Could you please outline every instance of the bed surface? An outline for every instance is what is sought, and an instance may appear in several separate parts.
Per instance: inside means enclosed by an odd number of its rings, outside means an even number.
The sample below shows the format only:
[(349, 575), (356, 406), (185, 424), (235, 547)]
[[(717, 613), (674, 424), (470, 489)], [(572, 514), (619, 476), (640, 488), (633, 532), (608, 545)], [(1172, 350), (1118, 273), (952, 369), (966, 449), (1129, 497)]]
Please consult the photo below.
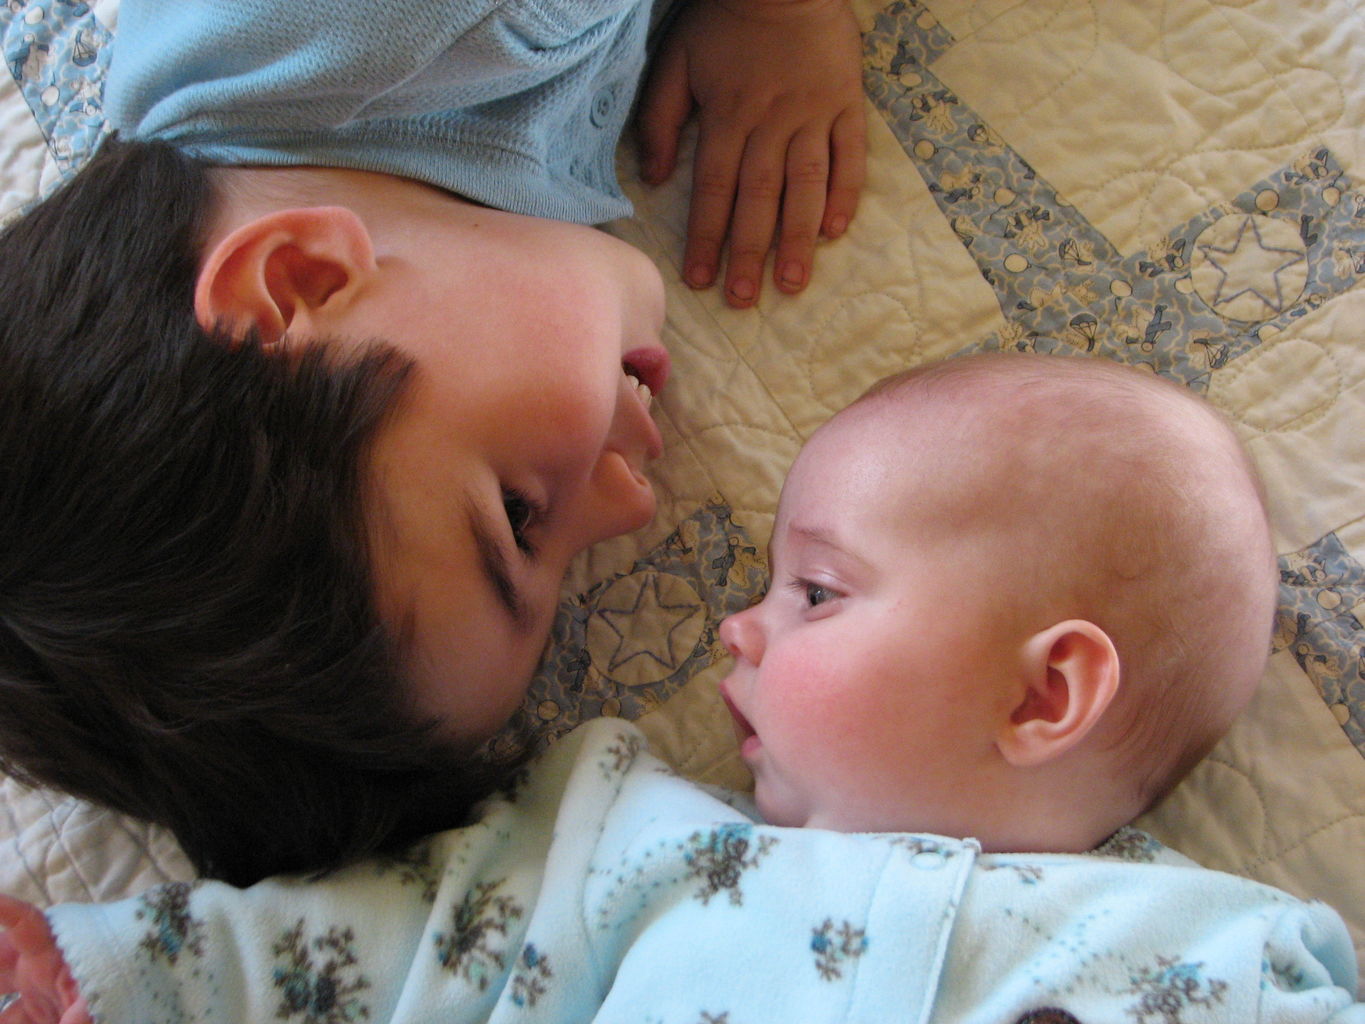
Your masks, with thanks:
[[(656, 408), (668, 453), (654, 468), (660, 512), (650, 529), (592, 550), (573, 568), (545, 668), (525, 707), (552, 736), (597, 713), (637, 718), (662, 754), (696, 779), (739, 786), (747, 784), (715, 686), (726, 670), (716, 624), (763, 592), (765, 547), (781, 480), (804, 437), (879, 376), (926, 360), (997, 347), (1095, 355), (1150, 366), (1201, 391), (1232, 417), (1268, 481), (1283, 580), (1275, 654), (1253, 707), (1216, 751), (1143, 825), (1196, 860), (1331, 902), (1346, 918), (1365, 961), (1365, 683), (1360, 662), (1365, 635), (1365, 288), (1365, 20), (1353, 2), (1188, 1), (1180, 4), (931, 0), (927, 3), (856, 1), (863, 29), (870, 156), (868, 188), (849, 236), (821, 248), (811, 289), (795, 300), (768, 291), (756, 309), (738, 313), (679, 284), (687, 172), (656, 190), (636, 185), (629, 153), (620, 162), (638, 216), (611, 228), (659, 262), (670, 289), (666, 336), (675, 376)], [(10, 76), (0, 84), (0, 210), (11, 211), (46, 187), (92, 138), (98, 115), (97, 77), (118, 4), (11, 0), (0, 9)], [(0, 889), (41, 902), (116, 896), (189, 871), (172, 842), (154, 830), (9, 781), (0, 783)], [(47, 148), (25, 94), (44, 118), (69, 145)]]

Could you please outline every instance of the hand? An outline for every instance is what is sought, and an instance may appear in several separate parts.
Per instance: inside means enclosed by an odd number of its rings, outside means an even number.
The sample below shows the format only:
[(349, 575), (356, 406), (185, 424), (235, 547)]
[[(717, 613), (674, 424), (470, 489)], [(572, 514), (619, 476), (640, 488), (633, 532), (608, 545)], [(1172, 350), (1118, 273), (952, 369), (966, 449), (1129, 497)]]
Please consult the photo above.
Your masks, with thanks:
[(784, 293), (799, 293), (809, 280), (816, 239), (842, 235), (855, 211), (865, 172), (866, 146), (860, 33), (846, 0), (692, 0), (678, 16), (658, 52), (644, 89), (638, 119), (643, 179), (652, 185), (666, 180), (675, 168), (680, 130), (695, 105), (699, 124), (683, 275), (689, 285), (703, 289), (716, 281), (723, 242), (730, 240), (724, 292), (732, 307), (749, 307), (758, 299), (767, 252), (778, 235), (773, 281)]
[(10, 897), (0, 896), (0, 944), (0, 996), (15, 993), (20, 994), (0, 1015), (0, 1024), (92, 1024), (84, 998), (80, 995), (46, 919), (36, 907)]

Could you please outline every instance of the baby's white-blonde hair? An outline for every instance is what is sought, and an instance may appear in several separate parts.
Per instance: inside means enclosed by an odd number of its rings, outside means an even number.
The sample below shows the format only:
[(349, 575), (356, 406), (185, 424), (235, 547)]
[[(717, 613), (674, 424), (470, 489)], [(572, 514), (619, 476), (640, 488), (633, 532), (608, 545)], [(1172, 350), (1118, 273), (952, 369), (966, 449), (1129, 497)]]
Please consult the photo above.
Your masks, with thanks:
[[(998, 353), (953, 359), (906, 371), (877, 383), (850, 408), (872, 412), (885, 401), (909, 413), (932, 415), (964, 443), (928, 457), (957, 531), (980, 531), (985, 562), (999, 587), (1002, 613), (1030, 629), (1068, 618), (1084, 618), (1104, 628), (1120, 655), (1121, 687), (1103, 722), (1101, 736), (1113, 752), (1116, 777), (1135, 787), (1135, 804), (1145, 809), (1166, 794), (1221, 738), (1256, 690), (1269, 652), (1278, 590), (1278, 575), (1261, 480), (1229, 421), (1202, 397), (1153, 373), (1097, 358)], [(990, 536), (1009, 546), (1005, 552), (985, 539)]]

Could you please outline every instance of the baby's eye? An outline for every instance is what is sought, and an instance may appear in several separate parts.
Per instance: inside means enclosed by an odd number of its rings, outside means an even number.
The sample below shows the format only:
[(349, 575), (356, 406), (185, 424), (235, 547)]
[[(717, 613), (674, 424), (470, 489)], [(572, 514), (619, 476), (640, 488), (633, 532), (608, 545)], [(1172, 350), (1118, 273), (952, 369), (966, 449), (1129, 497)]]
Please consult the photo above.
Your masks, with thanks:
[(805, 597), (809, 606), (816, 607), (834, 598), (835, 594), (828, 588), (816, 583), (808, 582), (804, 584)]
[(513, 489), (503, 491), (503, 502), (504, 510), (515, 544), (520, 551), (529, 555), (534, 554), (534, 549), (528, 538), (527, 533), (536, 520), (537, 509), (533, 502), (522, 493)]
[(807, 608), (816, 608), (843, 596), (833, 588), (799, 577), (791, 577), (784, 585), (789, 591), (799, 596)]

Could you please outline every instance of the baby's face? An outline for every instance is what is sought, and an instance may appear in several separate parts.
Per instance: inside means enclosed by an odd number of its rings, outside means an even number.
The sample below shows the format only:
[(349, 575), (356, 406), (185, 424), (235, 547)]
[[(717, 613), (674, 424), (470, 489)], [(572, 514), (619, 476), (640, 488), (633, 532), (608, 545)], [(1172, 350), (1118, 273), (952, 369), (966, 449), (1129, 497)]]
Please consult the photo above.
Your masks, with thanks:
[(651, 262), (634, 248), (593, 229), (468, 206), (424, 232), (410, 260), (396, 260), (368, 307), (372, 322), (351, 324), (348, 335), (384, 337), (416, 362), (416, 375), (377, 439), (372, 455), (371, 534), (381, 616), (404, 645), (415, 686), (415, 711), (442, 719), (446, 738), (471, 745), (495, 733), (516, 707), (543, 651), (567, 565), (587, 545), (646, 525), (654, 511), (654, 496), (643, 467), (661, 452), (660, 435), (649, 410), (650, 396), (668, 377), (668, 357), (658, 341), (663, 319), (663, 284)]
[(720, 689), (735, 718), (742, 756), (754, 775), (758, 808), (769, 823), (855, 831), (896, 829), (960, 835), (972, 834), (974, 772), (992, 761), (992, 728), (1009, 696), (1000, 685), (1012, 657), (995, 638), (992, 567), (976, 545), (958, 536), (955, 523), (943, 520), (938, 470), (916, 457), (950, 442), (934, 436), (931, 425), (910, 436), (889, 429), (874, 416), (844, 413), (818, 432), (801, 452), (784, 486), (771, 545), (771, 587), (761, 603), (723, 622), (720, 635), (735, 658), (735, 667)]

